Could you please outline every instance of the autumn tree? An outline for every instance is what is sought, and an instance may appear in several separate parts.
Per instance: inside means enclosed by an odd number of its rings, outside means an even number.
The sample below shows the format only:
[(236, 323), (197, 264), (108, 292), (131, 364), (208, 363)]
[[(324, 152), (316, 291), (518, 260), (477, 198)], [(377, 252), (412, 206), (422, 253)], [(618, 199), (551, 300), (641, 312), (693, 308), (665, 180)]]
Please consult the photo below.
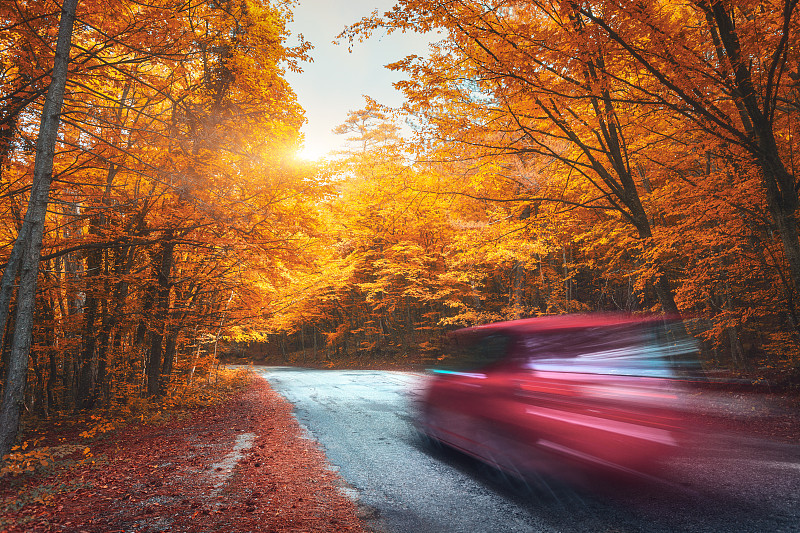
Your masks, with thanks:
[[(792, 222), (796, 195), (792, 177), (795, 85), (791, 44), (796, 27), (795, 1), (764, 4), (701, 2), (686, 4), (618, 2), (585, 3), (403, 1), (384, 15), (365, 18), (342, 35), (351, 39), (364, 38), (376, 29), (421, 31), (440, 30), (446, 35), (429, 58), (411, 56), (391, 66), (410, 73), (410, 80), (400, 83), (407, 96), (406, 108), (423, 127), (419, 141), (426, 160), (449, 163), (464, 182), (452, 192), (499, 203), (513, 203), (532, 227), (552, 221), (554, 211), (572, 213), (564, 222), (583, 255), (575, 272), (603, 268), (606, 279), (621, 283), (620, 272), (631, 272), (635, 286), (645, 298), (650, 280), (663, 310), (692, 309), (705, 290), (693, 275), (694, 256), (713, 257), (721, 280), (733, 278), (725, 263), (727, 245), (743, 251), (757, 241), (770, 248), (769, 225), (780, 235), (781, 253), (758, 260), (748, 252), (738, 256), (754, 285), (785, 287), (785, 294), (769, 293), (783, 302), (792, 327), (797, 325), (794, 297), (797, 281), (793, 257), (798, 244)], [(709, 312), (716, 324), (740, 325), (754, 315), (735, 310), (735, 286), (726, 281), (727, 303)], [(714, 232), (717, 243), (709, 248), (709, 228), (735, 228), (733, 235)], [(697, 212), (706, 197), (719, 211)], [(765, 203), (741, 201), (742, 194), (765, 198)], [(491, 179), (507, 183), (489, 194)], [(776, 314), (770, 327), (782, 327)], [(698, 247), (689, 251), (683, 245), (689, 241)], [(761, 187), (754, 184), (752, 176), (761, 176)]]
[[(59, 131), (49, 211), (43, 220), (43, 250), (30, 271), (40, 280), (30, 361), (37, 386), (28, 392), (29, 405), (44, 413), (50, 408), (85, 408), (131, 394), (158, 395), (169, 391), (177, 376), (191, 380), (208, 347), (208, 337), (219, 337), (221, 328), (257, 318), (269, 294), (265, 285), (282, 277), (288, 263), (304, 260), (302, 251), (311, 224), (304, 215), (304, 204), (317, 196), (315, 178), (293, 168), (291, 155), (297, 144), (303, 114), (283, 76), (284, 68), (297, 68), (309, 48), (305, 42), (294, 48), (286, 47), (288, 4), (245, 0), (205, 5), (165, 1), (146, 4), (122, 0), (103, 6), (79, 5)], [(12, 204), (25, 205), (32, 160), (26, 150), (35, 117), (52, 117), (33, 96), (18, 115), (3, 173), (5, 227), (14, 228)], [(45, 47), (36, 55), (43, 61), (55, 36), (46, 23), (53, 16), (31, 17), (23, 4), (2, 13), (17, 20), (6, 25), (2, 40)], [(6, 335), (6, 347), (26, 340), (18, 318)], [(5, 274), (14, 284), (13, 253), (5, 240)], [(29, 18), (48, 31), (43, 35), (19, 33)], [(12, 350), (2, 370), (14, 368), (10, 361), (29, 362)], [(22, 290), (8, 299), (21, 317)], [(4, 48), (3, 65), (13, 64), (14, 47)], [(10, 379), (4, 379), (4, 393), (15, 392)], [(41, 3), (44, 13), (55, 4)], [(12, 83), (4, 94), (14, 96)], [(51, 76), (43, 66), (39, 75)]]
[[(394, 28), (440, 28), (449, 31), (449, 40), (441, 43), (430, 59), (411, 57), (392, 66), (410, 71), (411, 79), (400, 84), (409, 100), (409, 110), (422, 116), (435, 138), (459, 145), (461, 152), (449, 151), (451, 158), (476, 160), (513, 154), (528, 162), (534, 159), (554, 160), (565, 176), (583, 179), (595, 194), (581, 200), (587, 207), (617, 210), (635, 229), (643, 243), (652, 241), (651, 219), (644, 206), (636, 168), (643, 169), (650, 136), (639, 126), (649, 117), (648, 110), (633, 104), (626, 87), (609, 74), (606, 65), (614, 62), (617, 51), (609, 48), (586, 23), (574, 14), (549, 5), (466, 2), (456, 7), (436, 4), (406, 5), (404, 10), (388, 13), (385, 20), (366, 20), (350, 30), (368, 32), (379, 23)], [(672, 314), (678, 311), (664, 265), (656, 266), (652, 279), (663, 310)], [(519, 195), (533, 201), (571, 199), (542, 195), (541, 184), (518, 179)]]
[[(28, 209), (6, 266), (0, 289), (3, 295), (9, 294), (18, 272), (20, 276), (16, 305), (16, 314), (14, 336), (4, 378), (3, 396), (0, 412), (0, 456), (7, 454), (13, 445), (24, 400), (24, 391), (32, 332), (40, 253), (49, 193), (53, 172), (53, 161), (69, 61), (73, 27), (77, 0), (67, 0), (62, 7), (50, 83), (44, 104), (37, 142), (32, 185)], [(3, 297), (0, 303), (3, 309), (0, 322), (0, 327), (5, 331), (9, 302)]]
[(338, 135), (348, 135), (347, 142), (358, 147), (362, 156), (381, 147), (388, 147), (393, 143), (399, 142), (398, 127), (390, 119), (388, 111), (372, 98), (365, 96), (366, 106), (360, 110), (350, 111), (344, 123), (333, 129), (334, 133)]
[[(762, 3), (746, 2), (729, 3), (717, 0), (695, 2), (671, 9), (657, 4), (643, 5), (633, 2), (610, 3), (595, 7), (587, 3), (574, 5), (577, 13), (596, 28), (598, 34), (622, 49), (630, 69), (648, 80), (643, 86), (630, 83), (637, 97), (653, 107), (661, 107), (678, 114), (720, 141), (741, 149), (759, 169), (770, 215), (781, 239), (784, 254), (795, 292), (800, 290), (800, 243), (798, 239), (796, 215), (798, 196), (794, 172), (794, 136), (798, 72), (791, 70), (797, 59), (796, 43), (798, 28), (797, 0)], [(641, 46), (642, 38), (646, 39), (648, 46)]]

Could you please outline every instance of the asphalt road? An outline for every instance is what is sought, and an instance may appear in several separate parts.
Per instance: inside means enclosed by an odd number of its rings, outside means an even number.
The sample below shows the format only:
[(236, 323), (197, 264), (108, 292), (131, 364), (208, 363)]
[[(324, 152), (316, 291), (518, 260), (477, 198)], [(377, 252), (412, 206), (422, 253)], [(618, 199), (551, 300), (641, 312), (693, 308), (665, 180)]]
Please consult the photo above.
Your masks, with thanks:
[(409, 400), (420, 390), (422, 375), (412, 373), (358, 370), (315, 370), (279, 367), (263, 367), (258, 369), (276, 390), (294, 404), (296, 418), (322, 447), (347, 484), (346, 489), (364, 510), (368, 526), (378, 532), (451, 533), (512, 532), (599, 532), (611, 533), (650, 532), (800, 532), (800, 445), (772, 442), (740, 435), (708, 435), (699, 454), (677, 458), (669, 464), (663, 480), (656, 481), (602, 485), (591, 490), (550, 479), (525, 484), (504, 479), (500, 474), (456, 452), (430, 446), (417, 435), (411, 424)]

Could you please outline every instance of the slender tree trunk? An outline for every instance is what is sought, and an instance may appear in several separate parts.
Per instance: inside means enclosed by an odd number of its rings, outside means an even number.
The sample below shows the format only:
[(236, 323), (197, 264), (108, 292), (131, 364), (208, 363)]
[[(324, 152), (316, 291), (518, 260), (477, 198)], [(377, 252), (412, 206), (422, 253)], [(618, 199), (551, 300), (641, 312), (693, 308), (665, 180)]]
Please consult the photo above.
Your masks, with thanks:
[[(102, 400), (106, 406), (110, 397), (111, 386), (109, 382), (108, 362), (109, 348), (111, 337), (111, 319), (109, 309), (111, 302), (106, 299), (101, 308), (101, 329), (98, 335), (97, 358), (98, 360), (96, 382), (96, 398)], [(107, 292), (109, 288), (107, 284)]]
[(511, 278), (512, 278), (509, 302), (514, 311), (516, 319), (521, 316), (523, 309), (523, 292), (525, 272), (525, 262), (518, 260), (514, 262), (511, 271)]
[[(81, 409), (91, 409), (95, 403), (96, 397), (95, 393), (97, 372), (98, 357), (97, 350), (96, 319), (99, 300), (90, 292), (85, 305), (83, 316), (84, 324), (82, 337), (83, 347), (78, 363), (79, 367), (78, 385), (76, 397), (76, 408)], [(94, 261), (90, 259), (89, 270), (94, 272)]]
[(163, 362), (161, 372), (159, 388), (159, 394), (164, 395), (168, 390), (173, 369), (177, 346), (179, 331), (169, 331), (167, 335), (166, 343), (164, 351)]
[(23, 247), (19, 268), (20, 274), (20, 285), (18, 291), (15, 329), (0, 413), (0, 457), (9, 453), (16, 437), (24, 398), (32, 331), (40, 253), (53, 170), (54, 155), (67, 76), (75, 14), (78, 0), (64, 0), (60, 20), (51, 81), (42, 112), (41, 123), (37, 142), (33, 184), (28, 207), (20, 234), (25, 237), (23, 242), (19, 240), (14, 245)]
[(52, 346), (48, 348), (48, 361), (49, 367), (48, 376), (46, 384), (48, 404), (51, 408), (57, 410), (60, 403), (57, 398), (55, 388), (55, 382), (58, 369), (56, 358), (56, 349)]
[(54, 311), (56, 303), (52, 297), (52, 290), (47, 297), (43, 299), (42, 306), (42, 311), (45, 321), (54, 325), (52, 328), (47, 328), (45, 339), (47, 350), (48, 364), (47, 379), (45, 384), (47, 399), (47, 403), (50, 409), (57, 409), (60, 402), (56, 401), (55, 386), (56, 379), (59, 374), (56, 358), (58, 347), (57, 333), (55, 327), (55, 315)]
[(40, 360), (39, 355), (36, 350), (31, 350), (31, 359), (32, 367), (36, 380), (34, 391), (30, 402), (32, 411), (39, 417), (47, 418), (49, 416), (48, 401), (46, 390), (44, 362)]

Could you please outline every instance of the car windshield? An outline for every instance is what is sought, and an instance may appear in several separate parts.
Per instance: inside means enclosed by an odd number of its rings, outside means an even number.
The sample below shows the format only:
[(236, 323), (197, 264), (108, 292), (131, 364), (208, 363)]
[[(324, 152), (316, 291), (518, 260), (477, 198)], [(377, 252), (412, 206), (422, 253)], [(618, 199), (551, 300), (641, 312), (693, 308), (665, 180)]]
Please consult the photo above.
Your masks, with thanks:
[(685, 334), (679, 335), (678, 330), (667, 325), (655, 323), (645, 323), (585, 328), (572, 330), (528, 335), (519, 340), (522, 355), (526, 361), (524, 366), (536, 370), (640, 376), (669, 377), (683, 377), (694, 370), (696, 358), (696, 346)]

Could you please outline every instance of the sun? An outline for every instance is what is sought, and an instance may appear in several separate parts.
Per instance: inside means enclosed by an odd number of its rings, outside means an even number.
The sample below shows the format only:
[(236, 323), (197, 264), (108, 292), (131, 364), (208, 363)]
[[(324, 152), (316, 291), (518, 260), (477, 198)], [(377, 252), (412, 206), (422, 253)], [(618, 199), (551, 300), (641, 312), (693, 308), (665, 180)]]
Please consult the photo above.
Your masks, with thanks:
[(316, 146), (307, 144), (305, 145), (295, 152), (295, 158), (301, 161), (312, 162), (316, 162), (325, 159), (328, 155), (328, 151)]

